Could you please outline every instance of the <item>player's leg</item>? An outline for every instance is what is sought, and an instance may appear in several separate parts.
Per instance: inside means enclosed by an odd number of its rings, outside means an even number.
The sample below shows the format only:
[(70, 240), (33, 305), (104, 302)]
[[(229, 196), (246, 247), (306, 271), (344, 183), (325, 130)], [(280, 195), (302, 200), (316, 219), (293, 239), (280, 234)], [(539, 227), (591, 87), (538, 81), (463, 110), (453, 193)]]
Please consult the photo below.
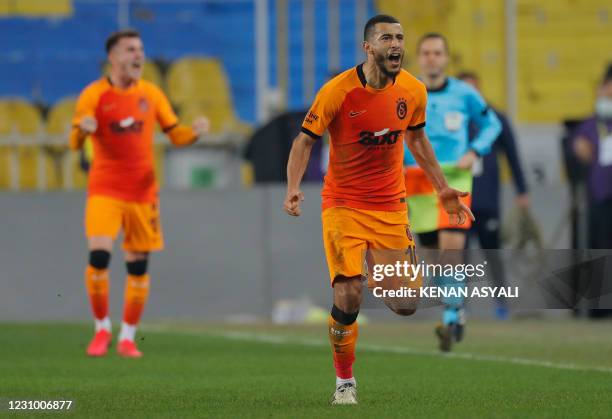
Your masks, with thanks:
[(118, 352), (122, 355), (128, 357), (139, 357), (143, 355), (137, 348), (135, 342), (135, 336), (149, 293), (149, 287), (150, 279), (147, 272), (148, 264), (148, 253), (144, 252), (138, 252), (126, 251), (125, 257), (127, 272), (127, 277), (125, 286), (124, 307), (123, 317), (118, 342), (119, 340)]
[(111, 323), (109, 315), (109, 291), (110, 283), (108, 270), (111, 256), (113, 242), (117, 235), (120, 228), (121, 218), (121, 213), (116, 201), (104, 197), (94, 196), (87, 199), (85, 215), (85, 223), (86, 235), (88, 240), (89, 258), (85, 271), (85, 284), (94, 317), (95, 327), (95, 335), (87, 349), (87, 354), (91, 356), (102, 356), (106, 354), (111, 342)]
[(356, 383), (352, 369), (355, 358), (355, 348), (358, 335), (358, 325), (357, 318), (362, 299), (362, 260), (366, 246), (366, 241), (360, 238), (360, 228), (355, 219), (358, 215), (356, 210), (340, 207), (326, 209), (322, 215), (323, 237), (326, 257), (333, 289), (333, 304), (328, 321), (328, 335), (332, 349), (333, 362), (336, 373), (336, 389), (332, 397), (332, 404), (357, 404), (356, 391)]
[(350, 277), (340, 276), (335, 277), (333, 285), (333, 297), (334, 301), (328, 321), (328, 334), (333, 353), (333, 360), (336, 373), (336, 390), (332, 399), (332, 404), (356, 404), (356, 383), (352, 369), (355, 358), (355, 348), (358, 335), (358, 327), (357, 318), (362, 299), (362, 279), (361, 275)]
[(148, 271), (149, 252), (162, 249), (163, 241), (157, 203), (126, 203), (126, 211), (124, 215), (124, 226), (125, 240), (124, 245), (127, 274), (124, 295), (124, 304), (123, 319), (119, 336), (118, 354), (126, 357), (137, 358), (143, 354), (136, 348), (135, 335), (143, 313), (149, 295), (150, 277)]
[[(441, 299), (444, 306), (442, 318), (442, 323), (436, 327), (436, 333), (440, 340), (440, 349), (443, 351), (450, 351), (453, 339), (460, 341), (463, 336), (465, 325), (464, 298), (460, 296), (450, 296)], [(466, 230), (457, 230), (446, 229), (438, 231), (439, 241), (439, 249), (441, 252), (440, 264), (445, 265), (449, 264), (454, 265), (464, 263), (462, 252), (465, 246), (466, 236)], [(458, 281), (453, 277), (443, 276), (437, 279), (440, 286), (448, 289), (453, 288), (458, 291), (465, 287), (465, 283)]]
[[(374, 265), (385, 266), (404, 266), (417, 264), (417, 258), (414, 238), (410, 228), (407, 211), (367, 211), (366, 213), (370, 218), (364, 224), (369, 226), (371, 230), (368, 239), (368, 249), (366, 257), (369, 272), (374, 272)], [(394, 271), (393, 276), (384, 275), (382, 279), (375, 284), (369, 275), (368, 287), (380, 287), (385, 291), (417, 291), (413, 296), (403, 293), (401, 297), (384, 297), (384, 304), (395, 313), (402, 316), (410, 316), (416, 312), (419, 301), (418, 291), (422, 285), (422, 275), (412, 276), (413, 271), (409, 271), (406, 267), (405, 271), (398, 272)]]

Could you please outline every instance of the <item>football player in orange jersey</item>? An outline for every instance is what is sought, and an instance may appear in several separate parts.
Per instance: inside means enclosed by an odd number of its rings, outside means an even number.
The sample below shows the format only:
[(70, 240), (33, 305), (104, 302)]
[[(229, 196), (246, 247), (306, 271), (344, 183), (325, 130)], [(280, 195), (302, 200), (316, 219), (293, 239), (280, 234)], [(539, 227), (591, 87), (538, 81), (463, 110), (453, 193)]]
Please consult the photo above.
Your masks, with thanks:
[(149, 252), (163, 249), (163, 239), (159, 217), (158, 190), (154, 170), (153, 144), (155, 124), (158, 123), (174, 145), (185, 146), (193, 143), (209, 129), (209, 121), (204, 117), (197, 118), (190, 127), (181, 125), (164, 93), (155, 85), (141, 79), (145, 58), (141, 37), (135, 30), (123, 30), (110, 35), (106, 42), (107, 57), (110, 64), (109, 75), (93, 82), (84, 89), (78, 99), (70, 139), (70, 148), (81, 149), (86, 137), (91, 136), (94, 150), (94, 158), (89, 172), (88, 193), (85, 214), (85, 230), (88, 242), (89, 260), (85, 273), (86, 286), (95, 320), (95, 336), (88, 346), (87, 355), (102, 356), (106, 354), (111, 342), (111, 325), (108, 306), (109, 286), (108, 270), (113, 243), (121, 229), (124, 234), (124, 248), (127, 273), (123, 318), (117, 350), (121, 356), (135, 358), (142, 356), (135, 344), (134, 337), (149, 292), (149, 278), (147, 267)]
[[(352, 370), (358, 330), (356, 321), (362, 300), (362, 271), (364, 250), (373, 249), (402, 250), (401, 255), (413, 254), (414, 244), (409, 228), (405, 198), (406, 192), (403, 174), (403, 146), (404, 140), (434, 186), (446, 211), (460, 224), (473, 215), (459, 198), (468, 194), (449, 187), (424, 132), (427, 95), (425, 85), (401, 67), (404, 51), (404, 37), (402, 27), (396, 18), (380, 14), (370, 19), (365, 26), (363, 46), (367, 56), (366, 62), (339, 74), (321, 88), (303, 123), (301, 132), (293, 142), (287, 169), (288, 182), (284, 210), (293, 217), (301, 215), (300, 203), (304, 198), (299, 186), (309, 160), (312, 145), (328, 130), (330, 134), (330, 151), (329, 166), (322, 192), (322, 217), (324, 246), (333, 290), (333, 304), (328, 321), (328, 334), (332, 346), (334, 366), (336, 370), (336, 388), (331, 404), (357, 404), (356, 382)], [(417, 309), (414, 301), (404, 304), (385, 301), (391, 309), (401, 315), (410, 315)]]

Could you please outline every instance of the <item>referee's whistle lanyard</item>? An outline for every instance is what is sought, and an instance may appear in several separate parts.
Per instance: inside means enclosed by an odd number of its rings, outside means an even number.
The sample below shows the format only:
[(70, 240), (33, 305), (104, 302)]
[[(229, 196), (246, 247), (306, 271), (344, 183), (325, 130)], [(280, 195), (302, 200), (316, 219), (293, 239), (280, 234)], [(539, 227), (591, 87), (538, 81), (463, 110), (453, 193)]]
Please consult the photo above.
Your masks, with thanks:
[(597, 119), (597, 128), (599, 140), (599, 142), (606, 140), (612, 140), (612, 128), (608, 128), (608, 126), (612, 127), (612, 120), (607, 120)]
[(597, 120), (597, 126), (598, 136), (599, 138), (597, 144), (598, 149), (597, 151), (598, 157), (597, 155), (598, 164), (603, 167), (612, 166), (612, 121), (608, 120)]

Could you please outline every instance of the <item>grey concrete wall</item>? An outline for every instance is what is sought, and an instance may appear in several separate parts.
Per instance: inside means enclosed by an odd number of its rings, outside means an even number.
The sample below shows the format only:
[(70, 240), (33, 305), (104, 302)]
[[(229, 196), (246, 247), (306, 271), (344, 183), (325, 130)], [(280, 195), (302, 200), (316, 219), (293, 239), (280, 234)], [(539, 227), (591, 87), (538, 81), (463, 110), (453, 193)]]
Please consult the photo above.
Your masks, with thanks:
[[(274, 302), (282, 298), (308, 298), (320, 306), (328, 307), (331, 301), (328, 275), (324, 260), (321, 236), (319, 186), (306, 187), (303, 216), (297, 218), (289, 217), (282, 212), (284, 185), (273, 187), (223, 191), (164, 191), (161, 195), (162, 222), (165, 233), (166, 249), (151, 258), (150, 268), (152, 279), (151, 297), (146, 312), (146, 320), (169, 319), (227, 320), (245, 315), (262, 317), (268, 314)], [(84, 192), (30, 194), (0, 193), (0, 205), (3, 220), (0, 229), (0, 321), (89, 320), (89, 310), (83, 282), (83, 272), (87, 259), (86, 243), (83, 234)], [(554, 230), (563, 224), (563, 215), (567, 200), (563, 187), (534, 185), (534, 210), (543, 227), (545, 237), (553, 237)], [(111, 263), (111, 313), (114, 319), (120, 318), (125, 269), (118, 244)], [(561, 248), (567, 246), (567, 228), (552, 247)], [(504, 199), (509, 205), (512, 193), (505, 191)]]

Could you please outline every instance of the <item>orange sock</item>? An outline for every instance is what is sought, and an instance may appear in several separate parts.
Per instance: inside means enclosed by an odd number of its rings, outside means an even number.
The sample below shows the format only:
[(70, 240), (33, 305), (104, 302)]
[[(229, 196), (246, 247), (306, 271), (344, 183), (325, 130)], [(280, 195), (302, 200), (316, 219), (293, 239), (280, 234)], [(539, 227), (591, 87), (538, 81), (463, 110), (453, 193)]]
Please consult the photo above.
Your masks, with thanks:
[(87, 292), (89, 296), (92, 309), (94, 316), (97, 320), (102, 320), (108, 316), (109, 285), (109, 280), (108, 269), (96, 269), (89, 265), (85, 269), (85, 279)]
[(332, 346), (334, 365), (337, 377), (344, 379), (348, 379), (353, 377), (352, 366), (355, 359), (355, 348), (358, 335), (358, 325), (356, 321), (349, 325), (344, 325), (338, 322), (330, 315), (328, 319), (328, 330), (330, 342)]
[(130, 325), (134, 325), (138, 324), (144, 308), (149, 292), (149, 285), (150, 279), (148, 274), (142, 275), (128, 275), (127, 278), (125, 290), (125, 297), (123, 321)]

